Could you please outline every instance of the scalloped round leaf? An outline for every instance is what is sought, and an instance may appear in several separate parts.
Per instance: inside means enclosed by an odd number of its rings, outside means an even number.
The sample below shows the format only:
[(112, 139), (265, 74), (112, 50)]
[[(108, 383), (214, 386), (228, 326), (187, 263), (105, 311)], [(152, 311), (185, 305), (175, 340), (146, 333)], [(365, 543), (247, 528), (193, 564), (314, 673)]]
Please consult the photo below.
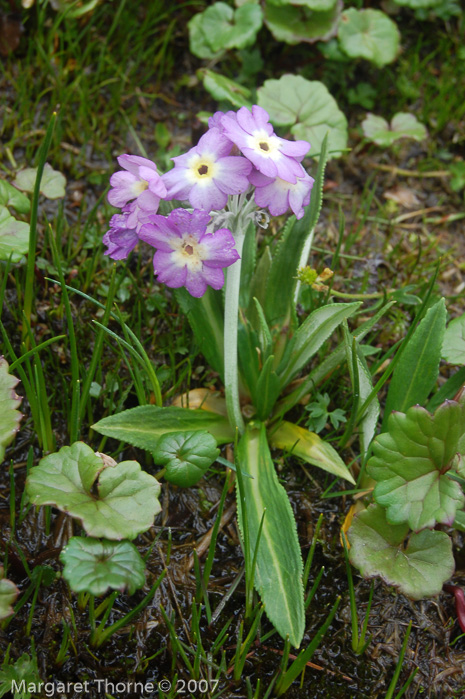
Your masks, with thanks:
[(167, 434), (160, 438), (153, 453), (154, 460), (158, 464), (166, 467), (165, 479), (170, 482), (183, 487), (191, 486), (198, 482), (205, 472), (217, 458), (220, 452), (216, 445), (216, 439), (208, 432), (191, 431), (189, 432), (175, 432)]
[(20, 404), (22, 399), (15, 393), (15, 388), (20, 380), (8, 373), (9, 365), (3, 356), (0, 356), (0, 455), (0, 463), (4, 460), (5, 448), (11, 443), (19, 429), (19, 424), (23, 414), (16, 409)]
[[(66, 177), (60, 172), (54, 170), (47, 162), (45, 164), (40, 185), (40, 193), (49, 199), (55, 199), (65, 197)], [(26, 168), (18, 172), (13, 183), (20, 190), (33, 193), (34, 189), (38, 168)]]
[(209, 45), (201, 28), (202, 23), (203, 13), (198, 13), (191, 18), (188, 23), (189, 35), (189, 48), (191, 53), (200, 58), (205, 59), (212, 59), (220, 56), (224, 52), (222, 51), (214, 52)]
[(442, 348), (442, 357), (448, 362), (452, 364), (462, 365), (465, 364), (465, 314), (452, 320), (448, 325), (445, 332)]
[(217, 2), (208, 7), (202, 14), (200, 28), (207, 43), (215, 53), (225, 49), (235, 48), (242, 49), (254, 43), (258, 32), (262, 25), (263, 17), (261, 8), (258, 4), (252, 3), (245, 4), (235, 10), (225, 3)]
[(297, 44), (302, 42), (313, 43), (317, 41), (327, 41), (336, 35), (339, 17), (342, 7), (342, 1), (338, 0), (326, 11), (318, 11), (302, 7), (296, 7), (289, 5), (279, 6), (266, 2), (264, 12), (264, 19), (266, 25), (276, 40), (292, 44)]
[[(347, 147), (347, 120), (339, 108), (335, 100), (330, 94), (324, 84), (318, 81), (309, 81), (300, 76), (292, 75), (284, 75), (278, 80), (267, 80), (258, 91), (258, 104), (269, 113), (271, 122), (277, 125), (291, 126), (291, 131), (295, 138), (310, 141), (311, 145), (309, 155), (319, 154), (324, 136), (329, 133), (329, 149), (333, 151)], [(338, 153), (333, 153), (329, 155), (334, 157)]]
[(159, 501), (160, 485), (154, 477), (142, 471), (140, 465), (134, 461), (127, 461), (111, 466), (93, 452), (92, 448), (81, 442), (76, 442), (70, 447), (62, 447), (59, 452), (44, 457), (37, 466), (30, 470), (26, 483), (26, 490), (32, 505), (52, 505), (78, 519), (89, 536), (102, 537), (109, 539), (132, 539), (152, 526), (155, 515), (162, 510)]
[(455, 401), (445, 401), (432, 415), (419, 405), (408, 409), (406, 413), (394, 412), (388, 418), (388, 432), (377, 436), (373, 443), (373, 455), (367, 463), (367, 472), (377, 483), (374, 490), (374, 500), (387, 509), (387, 519), (393, 524), (407, 523), (415, 531), (434, 526), (438, 523), (453, 524), (457, 510), (463, 507), (465, 500), (460, 484), (449, 478), (446, 471), (457, 472), (461, 462), (455, 458), (459, 447), (459, 443), (465, 432), (465, 409)]
[(225, 100), (231, 103), (234, 107), (239, 108), (243, 106), (251, 107), (252, 104), (250, 100), (251, 94), (249, 89), (222, 75), (207, 69), (202, 69), (197, 72), (205, 88), (216, 100), (221, 101)]
[(0, 180), (0, 206), (10, 206), (15, 209), (18, 213), (27, 214), (30, 209), (30, 202), (29, 198), (9, 183), (4, 180)]
[(379, 67), (381, 67), (394, 61), (398, 53), (400, 42), (400, 34), (396, 24), (383, 11), (370, 9), (360, 10), (350, 8), (341, 14), (338, 30), (338, 37), (342, 48), (346, 54), (353, 58), (363, 58), (372, 62)]
[(14, 613), (13, 605), (19, 593), (18, 589), (14, 583), (4, 577), (4, 570), (2, 566), (0, 566), (0, 620), (4, 619), (10, 616)]
[(111, 541), (80, 537), (72, 537), (67, 545), (60, 554), (60, 560), (64, 565), (63, 575), (74, 592), (88, 592), (96, 596), (103, 595), (109, 589), (122, 591), (127, 589), (129, 596), (145, 584), (145, 564), (136, 547), (127, 541), (115, 543)]
[(16, 220), (9, 212), (6, 207), (0, 206), (0, 260), (7, 260), (11, 258), (11, 262), (18, 263), (28, 251), (30, 227), (28, 223)]
[(362, 129), (365, 137), (380, 146), (387, 147), (399, 139), (410, 138), (420, 141), (427, 137), (426, 127), (418, 121), (414, 115), (407, 113), (397, 113), (393, 118), (390, 126), (386, 120), (373, 114), (369, 113), (362, 123)]
[(333, 8), (337, 1), (337, 0), (271, 0), (267, 0), (272, 4), (278, 6), (292, 5), (293, 6), (303, 6), (309, 9), (317, 11), (327, 11)]
[(388, 584), (393, 585), (402, 593), (415, 600), (439, 594), (445, 581), (451, 577), (455, 569), (450, 537), (444, 532), (425, 530), (417, 534), (412, 534), (405, 545), (409, 529), (407, 524), (393, 525), (387, 522), (385, 510), (378, 505), (373, 504), (354, 517), (352, 525), (348, 531), (350, 546), (349, 557), (352, 564), (358, 568), (363, 576), (367, 578), (379, 576)]
[(444, 0), (393, 0), (398, 5), (407, 6), (413, 9), (434, 7), (441, 4)]

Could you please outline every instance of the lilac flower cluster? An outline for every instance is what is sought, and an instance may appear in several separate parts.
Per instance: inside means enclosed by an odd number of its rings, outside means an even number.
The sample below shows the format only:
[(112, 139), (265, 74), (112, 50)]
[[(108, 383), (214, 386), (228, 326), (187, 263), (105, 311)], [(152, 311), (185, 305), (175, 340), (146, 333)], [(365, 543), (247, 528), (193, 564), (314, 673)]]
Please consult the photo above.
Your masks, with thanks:
[[(201, 138), (196, 146), (183, 155), (173, 158), (174, 168), (161, 176), (155, 164), (146, 158), (128, 155), (119, 156), (118, 162), (122, 169), (110, 177), (109, 203), (123, 210), (111, 218), (110, 229), (105, 235), (106, 254), (117, 260), (126, 258), (141, 239), (156, 249), (153, 260), (154, 270), (158, 280), (173, 288), (184, 286), (195, 297), (203, 296), (208, 285), (220, 290), (224, 283), (223, 269), (233, 264), (239, 258), (232, 233), (224, 227), (212, 233), (206, 231), (211, 221), (210, 212), (225, 208), (229, 196), (244, 194), (254, 188), (254, 201), (259, 208), (268, 208), (272, 215), (281, 215), (290, 208), (299, 220), (309, 202), (313, 180), (300, 164), (311, 146), (307, 141), (289, 141), (276, 136), (269, 121), (269, 114), (256, 104), (251, 110), (243, 107), (236, 112), (217, 112), (209, 119), (209, 130)], [(166, 217), (157, 214), (161, 199), (188, 201), (194, 210), (176, 209)]]

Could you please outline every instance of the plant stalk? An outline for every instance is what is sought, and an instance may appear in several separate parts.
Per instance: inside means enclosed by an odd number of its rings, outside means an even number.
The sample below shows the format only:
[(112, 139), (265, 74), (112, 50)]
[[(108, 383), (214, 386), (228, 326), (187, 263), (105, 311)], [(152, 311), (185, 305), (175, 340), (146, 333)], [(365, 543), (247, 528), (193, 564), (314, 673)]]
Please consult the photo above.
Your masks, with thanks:
[[(241, 273), (241, 257), (235, 263), (230, 266), (227, 272), (225, 291), (224, 345), (224, 361), (225, 367), (224, 374), (226, 403), (229, 420), (233, 428), (237, 427), (240, 433), (244, 432), (245, 427), (240, 407), (238, 373), (238, 322), (239, 296)], [(237, 225), (238, 230), (233, 231), (237, 252), (241, 256), (245, 234), (245, 228)]]

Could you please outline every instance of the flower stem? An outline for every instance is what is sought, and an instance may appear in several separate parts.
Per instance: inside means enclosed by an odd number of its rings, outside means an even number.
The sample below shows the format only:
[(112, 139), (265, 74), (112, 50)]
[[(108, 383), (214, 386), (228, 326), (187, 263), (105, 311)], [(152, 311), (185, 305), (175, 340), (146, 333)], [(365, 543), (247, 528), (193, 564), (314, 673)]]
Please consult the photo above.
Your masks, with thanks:
[[(224, 374), (226, 402), (229, 420), (232, 426), (238, 428), (241, 434), (245, 427), (240, 407), (238, 373), (238, 351), (237, 347), (238, 325), (239, 296), (241, 272), (241, 258), (230, 266), (227, 272), (225, 292), (224, 346), (224, 363), (225, 367)], [(244, 227), (239, 225), (236, 230), (232, 231), (235, 239), (237, 251), (241, 257), (245, 233)]]

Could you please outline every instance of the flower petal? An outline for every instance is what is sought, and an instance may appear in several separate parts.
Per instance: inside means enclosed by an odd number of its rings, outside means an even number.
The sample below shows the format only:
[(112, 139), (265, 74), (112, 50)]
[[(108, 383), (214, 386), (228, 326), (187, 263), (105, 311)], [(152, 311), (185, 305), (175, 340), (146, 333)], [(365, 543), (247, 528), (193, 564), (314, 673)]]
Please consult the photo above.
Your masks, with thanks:
[(208, 181), (208, 180), (194, 185), (189, 193), (189, 201), (195, 209), (201, 209), (208, 212), (214, 209), (218, 210), (223, 208), (227, 204), (228, 195), (220, 191), (213, 180)]
[(139, 175), (139, 168), (144, 167), (148, 168), (157, 172), (157, 167), (153, 162), (146, 158), (139, 156), (125, 154), (118, 156), (117, 160), (120, 166), (134, 175), (137, 176)]
[(227, 267), (234, 263), (240, 257), (235, 247), (235, 241), (233, 236), (229, 230), (224, 228), (218, 230), (213, 234), (206, 234), (201, 239), (202, 245), (207, 249), (207, 253), (204, 259), (204, 265), (217, 268), (223, 267)]
[(154, 256), (153, 261), (154, 271), (157, 276), (157, 281), (163, 283), (172, 288), (178, 288), (185, 285), (187, 276), (187, 270), (186, 266), (179, 266), (174, 263), (172, 253), (157, 251)]

